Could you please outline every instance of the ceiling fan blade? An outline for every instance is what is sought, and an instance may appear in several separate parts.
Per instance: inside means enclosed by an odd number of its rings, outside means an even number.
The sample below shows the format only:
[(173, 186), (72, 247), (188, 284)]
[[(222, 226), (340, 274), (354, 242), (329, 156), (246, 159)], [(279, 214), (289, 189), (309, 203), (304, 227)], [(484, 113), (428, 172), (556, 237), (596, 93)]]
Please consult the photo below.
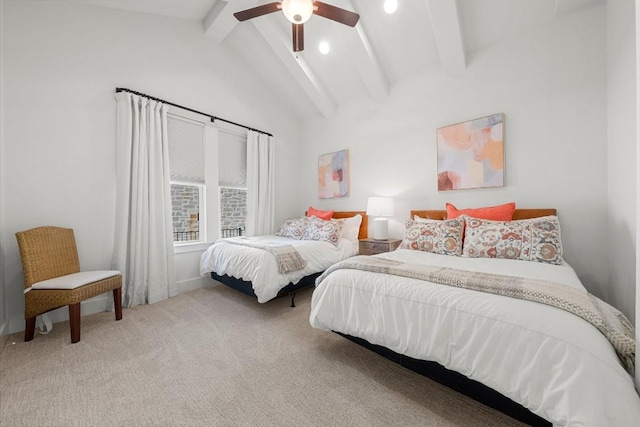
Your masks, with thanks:
[(293, 48), (293, 52), (299, 52), (304, 50), (304, 29), (303, 24), (292, 24)]
[(281, 2), (274, 2), (241, 11), (234, 13), (234, 15), (239, 21), (243, 21), (271, 13), (281, 10)]
[(318, 15), (331, 20), (353, 27), (356, 25), (360, 17), (359, 14), (328, 4), (318, 1), (314, 1), (314, 14)]

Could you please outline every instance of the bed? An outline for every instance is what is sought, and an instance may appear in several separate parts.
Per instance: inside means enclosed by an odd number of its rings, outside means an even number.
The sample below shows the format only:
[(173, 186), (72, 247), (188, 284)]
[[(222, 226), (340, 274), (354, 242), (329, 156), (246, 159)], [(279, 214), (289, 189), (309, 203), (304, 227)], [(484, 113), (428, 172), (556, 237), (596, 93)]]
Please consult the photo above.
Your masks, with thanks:
[[(210, 275), (213, 279), (245, 294), (256, 298), (261, 304), (281, 296), (291, 295), (291, 306), (294, 306), (295, 291), (305, 287), (312, 287), (317, 277), (330, 265), (357, 254), (358, 250), (358, 239), (367, 237), (367, 217), (364, 211), (333, 211), (332, 220), (345, 221), (352, 221), (360, 216), (359, 227), (347, 238), (343, 237), (332, 243), (320, 240), (303, 240), (299, 234), (296, 238), (275, 235), (269, 236), (258, 236), (253, 238), (239, 237), (219, 239), (202, 254), (200, 264), (200, 272), (202, 276)], [(273, 253), (257, 247), (250, 246), (256, 241), (276, 245), (291, 245), (306, 263), (304, 268), (282, 273)]]
[[(585, 289), (570, 265), (560, 258), (558, 264), (499, 258), (453, 256), (408, 249), (402, 247), (396, 251), (367, 257), (355, 257), (331, 267), (317, 280), (311, 303), (310, 322), (313, 327), (338, 333), (409, 367), (423, 367), (422, 372), (473, 397), (532, 425), (640, 426), (640, 397), (636, 394), (628, 356), (624, 367), (619, 354), (605, 335), (585, 320), (564, 310), (537, 302), (457, 287), (384, 272), (348, 267), (368, 259), (383, 264), (408, 263), (418, 271), (443, 269), (464, 274), (473, 271), (493, 277), (511, 276), (523, 281), (539, 280), (566, 285), (572, 292), (585, 295)], [(517, 220), (555, 215), (555, 210), (516, 210), (512, 219)], [(411, 216), (441, 220), (447, 215), (443, 211), (412, 211)], [(464, 240), (474, 232), (467, 222)]]

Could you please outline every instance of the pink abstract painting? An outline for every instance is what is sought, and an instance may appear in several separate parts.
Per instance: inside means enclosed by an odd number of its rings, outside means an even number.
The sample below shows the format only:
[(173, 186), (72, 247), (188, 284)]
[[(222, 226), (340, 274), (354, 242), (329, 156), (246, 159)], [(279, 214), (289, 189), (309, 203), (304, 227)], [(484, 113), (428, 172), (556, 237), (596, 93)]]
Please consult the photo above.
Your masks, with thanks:
[(337, 152), (326, 154), (319, 156), (318, 165), (318, 175), (319, 199), (349, 197), (349, 154), (348, 150), (343, 150)]
[(437, 129), (438, 171), (438, 191), (504, 186), (504, 142), (503, 138), (504, 120), (504, 114), (500, 113), (489, 116), (444, 127)]

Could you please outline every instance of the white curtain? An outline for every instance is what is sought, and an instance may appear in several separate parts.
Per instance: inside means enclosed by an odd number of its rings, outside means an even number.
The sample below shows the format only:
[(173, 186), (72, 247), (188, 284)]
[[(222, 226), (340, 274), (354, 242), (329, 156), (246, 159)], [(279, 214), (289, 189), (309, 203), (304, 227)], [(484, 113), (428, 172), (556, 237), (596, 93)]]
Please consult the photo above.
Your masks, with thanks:
[(249, 130), (247, 136), (247, 206), (246, 235), (252, 236), (272, 234), (274, 225), (274, 146), (272, 137), (264, 134)]
[(140, 304), (157, 302), (177, 294), (173, 249), (171, 203), (166, 106), (158, 102), (125, 92), (116, 93), (117, 106), (117, 169), (115, 242), (113, 268), (123, 272), (123, 306), (130, 307)]

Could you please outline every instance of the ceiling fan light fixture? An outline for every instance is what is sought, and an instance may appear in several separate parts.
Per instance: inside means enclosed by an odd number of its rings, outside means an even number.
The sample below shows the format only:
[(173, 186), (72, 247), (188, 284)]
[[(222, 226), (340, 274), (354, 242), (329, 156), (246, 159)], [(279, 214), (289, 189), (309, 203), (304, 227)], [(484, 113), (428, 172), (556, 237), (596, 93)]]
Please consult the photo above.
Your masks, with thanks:
[(395, 12), (397, 9), (398, 5), (398, 1), (396, 0), (385, 0), (383, 6), (384, 9), (387, 14), (391, 14)]
[(295, 24), (300, 24), (304, 23), (309, 20), (314, 11), (313, 0), (282, 0), (282, 10), (286, 18), (291, 22)]

